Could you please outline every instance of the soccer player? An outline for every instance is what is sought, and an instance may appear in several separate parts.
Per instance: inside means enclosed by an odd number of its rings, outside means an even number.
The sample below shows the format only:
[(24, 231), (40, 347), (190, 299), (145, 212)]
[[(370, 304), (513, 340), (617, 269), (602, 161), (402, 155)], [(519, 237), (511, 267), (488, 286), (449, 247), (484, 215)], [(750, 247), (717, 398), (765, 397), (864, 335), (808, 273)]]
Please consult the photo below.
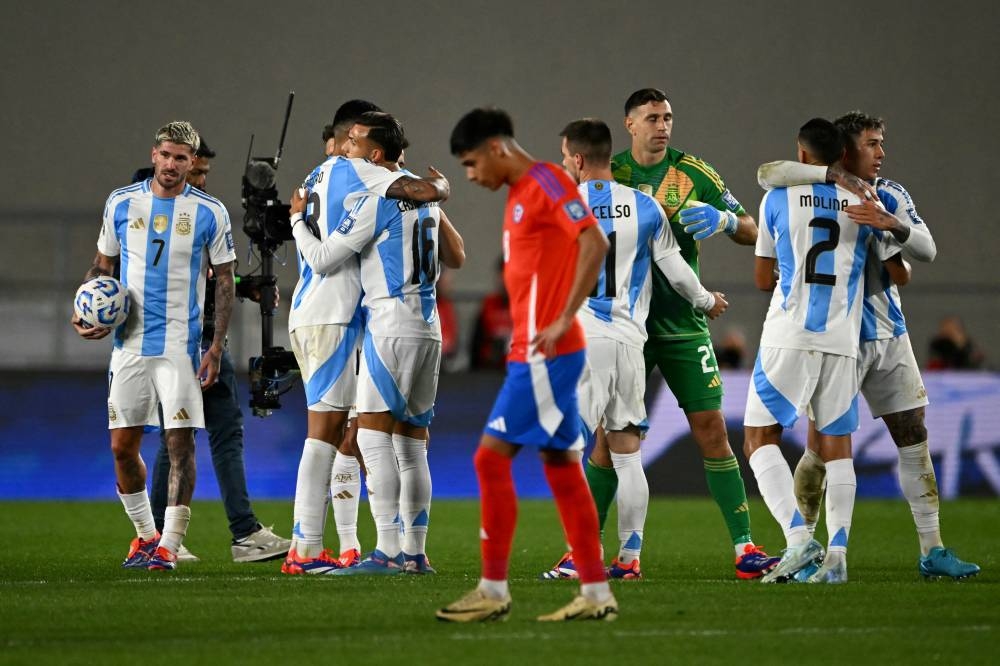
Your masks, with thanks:
[[(231, 554), (235, 562), (265, 561), (286, 555), (291, 541), (280, 537), (259, 522), (250, 503), (247, 489), (244, 459), (243, 418), (238, 398), (234, 364), (227, 345), (223, 350), (218, 381), (203, 393), (204, 412), (213, 464), (232, 536)], [(167, 495), (167, 480), (171, 466), (161, 412), (160, 416), (161, 442), (153, 469), (150, 496), (156, 527), (162, 531)], [(206, 142), (202, 134), (192, 167), (185, 178), (190, 185), (207, 193), (207, 177), (211, 169), (211, 160), (217, 155)], [(208, 348), (214, 337), (214, 300), (215, 278), (210, 269), (206, 285), (206, 297), (203, 310), (202, 349)], [(242, 290), (238, 275), (236, 281), (236, 295), (260, 301), (259, 291)], [(177, 562), (199, 561), (182, 543), (177, 553)], [(136, 170), (132, 182), (142, 181), (154, 176), (152, 167)]]
[[(190, 520), (190, 504), (195, 482), (194, 428), (204, 427), (202, 390), (210, 388), (218, 378), (234, 296), (233, 262), (236, 258), (228, 213), (222, 203), (186, 183), (201, 139), (188, 122), (172, 122), (157, 130), (151, 156), (154, 178), (114, 191), (107, 200), (97, 253), (85, 279), (112, 274), (120, 261), (121, 282), (128, 288), (133, 310), (127, 322), (115, 330), (115, 342), (109, 369), (108, 415), (119, 496), (137, 531), (123, 567), (172, 570)], [(156, 531), (146, 487), (146, 468), (139, 451), (145, 425), (158, 425), (157, 404), (162, 405), (170, 463), (167, 504), (162, 536)], [(209, 348), (201, 351), (201, 307), (209, 263), (215, 269), (215, 333)], [(74, 318), (74, 327), (84, 339), (103, 339), (111, 330), (102, 328), (86, 328)]]
[[(779, 448), (783, 428), (792, 427), (804, 409), (812, 410), (819, 432), (819, 451), (831, 474), (826, 514), (830, 541), (824, 564), (808, 578), (809, 582), (838, 583), (847, 582), (847, 549), (856, 489), (851, 449), (851, 433), (858, 428), (856, 359), (863, 300), (863, 272), (867, 248), (874, 246), (880, 259), (892, 270), (906, 271), (898, 257), (899, 245), (878, 243), (871, 226), (856, 225), (848, 216), (847, 207), (861, 199), (836, 185), (821, 185), (774, 189), (762, 201), (754, 273), (756, 286), (773, 294), (764, 324), (746, 405), (744, 448), (767, 506), (783, 530), (788, 547), (779, 564), (761, 579), (766, 583), (790, 577), (822, 555), (822, 546), (813, 539), (796, 507), (791, 471)], [(834, 123), (816, 118), (803, 125), (798, 134), (799, 162), (826, 166), (840, 159), (844, 152), (844, 138)]]
[[(769, 556), (753, 543), (746, 494), (738, 463), (731, 448), (721, 408), (723, 389), (704, 312), (697, 310), (674, 289), (658, 267), (653, 266), (652, 297), (647, 324), (648, 339), (644, 351), (647, 374), (658, 367), (684, 413), (703, 457), (706, 483), (723, 516), (733, 544), (736, 576), (744, 580), (758, 577), (775, 565), (779, 558)], [(756, 223), (725, 186), (719, 174), (706, 162), (669, 146), (674, 118), (671, 105), (664, 92), (647, 87), (631, 94), (625, 103), (625, 126), (632, 138), (631, 148), (614, 156), (611, 167), (616, 181), (653, 195), (666, 212), (685, 261), (699, 274), (700, 242), (721, 232), (739, 245), (753, 245), (757, 237)], [(600, 513), (606, 514), (617, 489), (617, 476), (607, 465), (591, 459), (585, 470)]]
[[(579, 386), (580, 414), (587, 430), (597, 437), (591, 460), (608, 461), (618, 478), (617, 504), (620, 551), (606, 573), (610, 578), (641, 579), (640, 556), (649, 496), (648, 485), (640, 459), (640, 438), (647, 428), (644, 400), (646, 374), (642, 351), (647, 336), (645, 325), (651, 292), (651, 262), (655, 262), (677, 291), (696, 308), (714, 319), (729, 306), (721, 293), (708, 292), (682, 257), (662, 207), (651, 196), (613, 181), (611, 169), (612, 140), (610, 128), (601, 120), (585, 119), (570, 122), (561, 133), (563, 166), (579, 185), (578, 191), (609, 240), (610, 248), (595, 287), (578, 314), (587, 338), (587, 364)], [(577, 578), (571, 552), (541, 577), (546, 579)], [(598, 515), (602, 532), (606, 512)]]
[[(301, 212), (292, 218), (297, 245), (309, 265), (319, 272), (330, 272), (359, 255), (363, 307), (366, 321), (357, 401), (358, 419), (358, 442), (366, 461), (371, 507), (379, 538), (374, 552), (356, 566), (340, 569), (339, 574), (433, 573), (425, 553), (431, 494), (431, 479), (427, 459), (428, 426), (433, 415), (441, 357), (441, 326), (437, 314), (435, 294), (439, 260), (451, 268), (460, 268), (465, 258), (463, 241), (437, 204), (420, 205), (370, 196), (352, 212), (351, 226), (321, 242), (304, 228)], [(364, 113), (350, 131), (344, 154), (396, 171), (405, 141), (401, 125), (386, 113)], [(303, 206), (296, 193), (292, 199), (294, 209)], [(399, 537), (400, 519), (403, 530), (402, 545)]]
[[(327, 273), (316, 271), (299, 252), (299, 279), (293, 294), (289, 323), (290, 338), (305, 386), (308, 412), (307, 433), (298, 472), (294, 510), (293, 543), (281, 571), (290, 574), (325, 574), (344, 567), (342, 563), (323, 547), (326, 496), (329, 491), (334, 456), (343, 436), (350, 408), (355, 402), (356, 376), (353, 371), (356, 345), (361, 332), (360, 273), (357, 261), (343, 263)], [(307, 213), (304, 222), (314, 236), (324, 241), (333, 234), (346, 234), (356, 222), (355, 215), (368, 194), (425, 202), (444, 200), (449, 192), (448, 181), (433, 168), (429, 179), (421, 179), (399, 172), (393, 172), (363, 160), (342, 158), (336, 154), (314, 169), (305, 181), (305, 196), (297, 199), (290, 213)]]
[(618, 607), (607, 582), (601, 556), (596, 512), (580, 464), (584, 441), (580, 430), (576, 388), (585, 363), (585, 335), (575, 315), (594, 285), (609, 244), (566, 173), (556, 165), (536, 161), (515, 141), (511, 117), (500, 109), (478, 108), (463, 116), (452, 131), (449, 147), (473, 182), (494, 191), (508, 185), (502, 240), (504, 274), (514, 327), (506, 377), (473, 457), (480, 488), (482, 574), (477, 588), (437, 612), (438, 619), (459, 622), (494, 620), (509, 614), (511, 603), (507, 577), (518, 503), (511, 470), (513, 458), (525, 444), (538, 446), (547, 480), (555, 499), (566, 537), (575, 556), (581, 584), (580, 594), (564, 607), (538, 620), (615, 619)]
[[(862, 323), (858, 364), (859, 387), (875, 418), (882, 417), (898, 450), (897, 474), (902, 491), (911, 508), (921, 552), (917, 570), (926, 577), (964, 578), (979, 573), (978, 565), (960, 560), (951, 549), (945, 548), (940, 531), (939, 502), (935, 472), (929, 454), (927, 430), (924, 421), (928, 400), (906, 329), (898, 289), (875, 260), (869, 257), (866, 273), (865, 312)], [(764, 187), (810, 183), (846, 177), (862, 179), (875, 194), (883, 207), (870, 203), (848, 212), (854, 221), (891, 233), (909, 256), (920, 261), (931, 262), (937, 253), (935, 243), (906, 189), (898, 183), (878, 176), (885, 158), (884, 141), (885, 121), (856, 110), (834, 121), (847, 136), (847, 150), (842, 168), (827, 173), (782, 162), (763, 165), (757, 174)], [(826, 468), (817, 451), (816, 430), (811, 424), (808, 447), (796, 468), (794, 478), (799, 508), (808, 526), (815, 526), (826, 480)]]

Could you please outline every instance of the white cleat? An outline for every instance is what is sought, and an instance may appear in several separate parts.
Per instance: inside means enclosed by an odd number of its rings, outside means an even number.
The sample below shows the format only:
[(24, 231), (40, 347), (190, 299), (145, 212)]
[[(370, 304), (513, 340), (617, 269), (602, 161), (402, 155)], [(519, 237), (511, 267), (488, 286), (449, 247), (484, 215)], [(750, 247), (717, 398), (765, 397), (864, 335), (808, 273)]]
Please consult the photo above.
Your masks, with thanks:
[(761, 578), (761, 583), (772, 583), (790, 580), (799, 571), (818, 558), (823, 558), (824, 550), (821, 544), (813, 538), (806, 543), (788, 548), (783, 552), (781, 562)]

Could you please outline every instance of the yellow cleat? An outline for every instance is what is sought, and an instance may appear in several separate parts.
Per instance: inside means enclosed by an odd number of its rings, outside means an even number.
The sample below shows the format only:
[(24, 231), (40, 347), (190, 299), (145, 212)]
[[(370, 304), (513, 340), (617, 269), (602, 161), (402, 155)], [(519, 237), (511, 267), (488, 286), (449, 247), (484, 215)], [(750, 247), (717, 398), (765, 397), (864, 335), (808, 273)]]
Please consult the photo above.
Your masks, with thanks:
[(486, 596), (478, 588), (468, 593), (458, 600), (436, 612), (436, 616), (439, 620), (453, 622), (480, 622), (500, 620), (506, 619), (511, 607), (511, 599), (509, 595), (502, 599), (497, 599)]
[(614, 596), (610, 596), (604, 601), (599, 603), (593, 602), (581, 595), (577, 595), (570, 603), (551, 614), (539, 616), (537, 621), (548, 622), (553, 622), (577, 620), (594, 620), (613, 621), (618, 617), (618, 605)]

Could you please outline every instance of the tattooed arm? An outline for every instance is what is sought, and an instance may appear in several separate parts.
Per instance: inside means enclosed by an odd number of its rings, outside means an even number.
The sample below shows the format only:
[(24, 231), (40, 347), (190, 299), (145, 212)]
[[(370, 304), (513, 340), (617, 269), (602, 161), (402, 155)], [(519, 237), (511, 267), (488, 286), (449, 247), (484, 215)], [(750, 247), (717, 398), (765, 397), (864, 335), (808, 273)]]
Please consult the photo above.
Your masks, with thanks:
[(229, 262), (212, 267), (216, 277), (215, 300), (215, 329), (212, 344), (203, 354), (198, 373), (203, 389), (207, 389), (214, 384), (218, 377), (222, 354), (224, 347), (235, 296), (234, 263)]
[(447, 179), (438, 171), (432, 167), (429, 167), (430, 178), (416, 178), (404, 175), (391, 184), (387, 191), (386, 197), (392, 199), (425, 202), (437, 202), (446, 200), (450, 194), (450, 185)]
[[(87, 272), (84, 278), (84, 282), (100, 276), (112, 276), (118, 259), (117, 257), (108, 256), (98, 251), (91, 267)], [(111, 332), (111, 328), (101, 327), (88, 327), (79, 319), (74, 314), (71, 320), (71, 324), (79, 335), (83, 338), (89, 340), (96, 340), (104, 338)]]

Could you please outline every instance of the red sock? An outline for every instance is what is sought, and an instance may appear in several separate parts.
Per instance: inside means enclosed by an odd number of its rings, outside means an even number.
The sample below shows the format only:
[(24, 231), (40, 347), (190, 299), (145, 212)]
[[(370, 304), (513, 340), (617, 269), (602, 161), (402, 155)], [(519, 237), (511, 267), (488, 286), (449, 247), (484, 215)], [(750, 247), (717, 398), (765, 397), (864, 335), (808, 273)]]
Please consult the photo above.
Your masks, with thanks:
[(606, 574), (601, 556), (598, 519), (595, 504), (584, 475), (582, 467), (579, 463), (544, 463), (544, 469), (547, 480), (554, 495), (567, 540), (573, 552), (573, 559), (582, 584), (606, 581)]
[(517, 517), (517, 499), (511, 470), (512, 459), (488, 448), (480, 446), (474, 457), (474, 464), (479, 482), (481, 503), (481, 536), (482, 578), (499, 581), (507, 579), (510, 554)]

